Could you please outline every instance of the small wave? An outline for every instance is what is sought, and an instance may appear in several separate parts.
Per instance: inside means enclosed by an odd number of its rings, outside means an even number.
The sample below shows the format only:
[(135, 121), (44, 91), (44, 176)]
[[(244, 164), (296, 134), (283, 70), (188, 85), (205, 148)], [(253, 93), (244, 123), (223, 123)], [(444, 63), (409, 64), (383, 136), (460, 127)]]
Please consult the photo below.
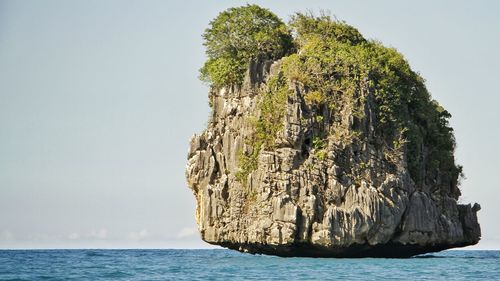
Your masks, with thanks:
[(85, 252), (85, 256), (90, 257), (104, 257), (109, 256), (103, 252), (105, 251), (87, 251), (89, 252)]
[(449, 257), (434, 255), (419, 255), (417, 256), (412, 257), (410, 258), (416, 259), (420, 259), (435, 258), (449, 258)]
[(421, 255), (410, 257), (413, 259), (435, 259), (433, 258), (440, 259), (500, 259), (500, 256), (496, 255), (480, 255), (482, 256), (472, 254), (471, 252), (471, 255), (433, 255), (431, 254)]
[(103, 273), (102, 277), (107, 278), (117, 278), (128, 277), (132, 276), (132, 274), (119, 270), (115, 270), (115, 271)]

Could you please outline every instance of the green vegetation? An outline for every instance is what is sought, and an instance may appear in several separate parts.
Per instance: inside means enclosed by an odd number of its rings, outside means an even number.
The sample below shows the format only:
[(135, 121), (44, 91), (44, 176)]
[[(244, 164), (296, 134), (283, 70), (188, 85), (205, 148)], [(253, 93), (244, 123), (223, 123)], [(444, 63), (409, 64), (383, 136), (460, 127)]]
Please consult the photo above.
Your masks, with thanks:
[(328, 40), (333, 39), (338, 42), (342, 43), (355, 44), (366, 42), (366, 41), (356, 28), (354, 28), (343, 22), (332, 20), (330, 16), (324, 15), (317, 17), (311, 14), (296, 13), (292, 17), (290, 25), (296, 33), (295, 41), (300, 47), (313, 37)]
[(322, 161), (323, 160), (326, 158), (327, 152), (325, 149), (327, 144), (325, 139), (320, 138), (322, 137), (316, 136), (312, 138), (312, 148), (317, 158)]
[(220, 13), (214, 20), (210, 22), (210, 27), (206, 29), (203, 35), (206, 52), (208, 59), (205, 64), (200, 70), (201, 73), (200, 78), (216, 87), (228, 86), (241, 84), (250, 60), (255, 59), (279, 59), (288, 52), (292, 46), (292, 38), (287, 27), (278, 17), (268, 10), (255, 5), (248, 5), (246, 6), (232, 8)]
[(283, 128), (283, 119), (285, 112), (287, 99), (289, 91), (285, 80), (281, 72), (279, 74), (269, 79), (267, 92), (262, 93), (262, 99), (258, 106), (260, 110), (260, 115), (257, 119), (252, 121), (255, 131), (251, 139), (246, 143), (252, 147), (251, 153), (239, 153), (240, 171), (235, 175), (240, 182), (245, 182), (250, 172), (256, 169), (258, 164), (258, 156), (261, 150), (262, 149), (273, 150), (275, 145), (274, 141), (277, 133)]
[[(260, 114), (253, 122), (255, 133), (248, 143), (252, 148), (250, 153), (241, 153), (239, 179), (244, 182), (250, 172), (257, 168), (257, 158), (261, 150), (272, 150), (277, 133), (282, 129), (287, 97), (290, 91), (290, 85), (298, 85), (312, 117), (312, 123), (316, 131), (313, 135), (311, 147), (320, 160), (325, 159), (328, 137), (351, 136), (350, 141), (367, 141), (360, 124), (365, 118), (365, 106), (370, 102), (375, 114), (375, 136), (379, 147), (388, 151), (406, 152), (406, 164), (417, 186), (439, 183), (442, 190), (455, 188), (462, 167), (455, 165), (454, 157), (455, 139), (447, 120), (452, 116), (430, 97), (422, 78), (412, 70), (402, 55), (394, 49), (385, 47), (378, 42), (364, 39), (357, 29), (324, 15), (317, 17), (311, 15), (296, 13), (289, 24), (291, 30), (272, 13), (255, 5), (248, 5), (240, 8), (232, 8), (220, 14), (210, 25), (204, 35), (208, 59), (201, 71), (203, 79), (216, 87), (241, 83), (250, 60), (282, 59), (279, 72), (267, 81), (267, 90), (261, 93), (261, 100), (258, 106)], [(343, 128), (346, 132), (338, 130), (342, 114), (352, 113), (354, 120), (350, 127)], [(367, 167), (366, 162), (360, 162), (359, 168)]]

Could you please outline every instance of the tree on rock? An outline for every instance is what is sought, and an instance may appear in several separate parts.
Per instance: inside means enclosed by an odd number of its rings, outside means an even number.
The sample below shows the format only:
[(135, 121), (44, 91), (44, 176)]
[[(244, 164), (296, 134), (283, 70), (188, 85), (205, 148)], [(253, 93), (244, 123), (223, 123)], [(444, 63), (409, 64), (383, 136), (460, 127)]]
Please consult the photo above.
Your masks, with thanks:
[(254, 5), (248, 5), (246, 6), (231, 8), (220, 13), (210, 24), (203, 34), (204, 42), (208, 59), (204, 65), (200, 70), (200, 78), (215, 87), (218, 87), (241, 84), (250, 60), (257, 59), (278, 59), (285, 55), (292, 48), (292, 38), (288, 28), (284, 22), (273, 13), (267, 9)]

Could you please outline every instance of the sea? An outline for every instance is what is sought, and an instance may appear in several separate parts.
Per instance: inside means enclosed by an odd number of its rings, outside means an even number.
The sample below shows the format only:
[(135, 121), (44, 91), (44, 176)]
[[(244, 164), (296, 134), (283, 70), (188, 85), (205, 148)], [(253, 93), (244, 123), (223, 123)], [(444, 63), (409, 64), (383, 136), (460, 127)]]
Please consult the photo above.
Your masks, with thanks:
[(422, 280), (500, 280), (500, 251), (452, 250), (402, 259), (369, 258), (347, 259), (321, 258), (284, 258), (271, 256), (244, 254), (235, 251), (220, 249), (186, 250), (177, 249), (145, 250), (111, 250), (89, 249), (87, 250), (0, 250), (0, 280), (287, 280)]

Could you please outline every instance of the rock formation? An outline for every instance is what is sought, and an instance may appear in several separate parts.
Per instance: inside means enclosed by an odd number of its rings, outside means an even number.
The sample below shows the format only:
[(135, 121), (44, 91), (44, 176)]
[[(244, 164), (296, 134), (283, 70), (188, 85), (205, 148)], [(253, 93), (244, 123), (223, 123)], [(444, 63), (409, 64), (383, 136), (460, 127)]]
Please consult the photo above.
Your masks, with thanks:
[[(381, 82), (385, 74), (372, 66), (364, 73), (361, 63), (335, 55), (340, 53), (336, 41), (320, 49), (328, 54), (324, 58), (336, 57), (327, 66), (321, 57), (313, 67), (309, 62), (316, 57), (310, 51), (311, 36), (287, 56), (279, 58), (259, 58), (251, 59), (241, 84), (212, 87), (209, 96), (212, 113), (206, 130), (191, 139), (186, 176), (197, 202), (196, 219), (203, 241), (244, 252), (289, 256), (333, 257), (408, 257), (413, 255), (476, 244), (481, 236), (476, 214), (481, 206), (458, 204), (460, 167), (455, 165), (453, 154), (454, 145), (453, 134), (446, 121), (450, 115), (431, 99), (417, 75), (409, 70), (408, 75), (395, 72), (398, 79), (386, 85)], [(409, 96), (396, 103), (386, 105), (387, 95), (382, 97), (383, 90), (391, 94), (407, 92)], [(391, 49), (381, 49), (363, 39), (361, 43), (341, 43), (342, 47), (370, 46), (374, 51), (366, 57), (376, 57), (375, 51)], [(314, 77), (318, 71), (314, 66), (338, 70)], [(383, 59), (383, 65), (390, 68), (389, 60)], [(400, 90), (402, 82), (412, 85)], [(359, 59), (360, 53), (353, 53), (352, 57)], [(326, 20), (310, 17), (312, 21)]]

